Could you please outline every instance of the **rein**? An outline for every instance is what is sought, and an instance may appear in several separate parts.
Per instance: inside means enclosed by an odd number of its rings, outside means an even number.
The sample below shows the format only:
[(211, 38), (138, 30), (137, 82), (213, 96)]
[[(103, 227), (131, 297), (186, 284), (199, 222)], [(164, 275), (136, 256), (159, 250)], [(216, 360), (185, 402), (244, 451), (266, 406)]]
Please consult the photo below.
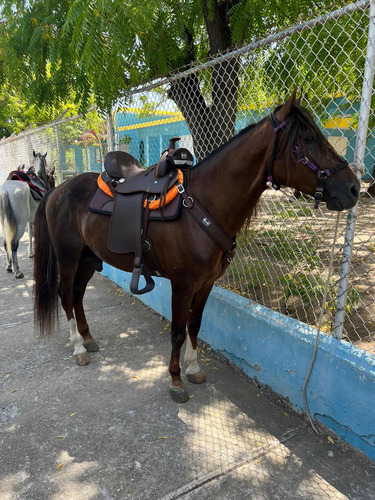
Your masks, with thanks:
[[(297, 146), (293, 146), (292, 151), (298, 157), (296, 161), (305, 165), (317, 175), (318, 179), (315, 191), (314, 198), (315, 203), (314, 208), (317, 209), (323, 197), (325, 180), (330, 176), (342, 169), (347, 167), (349, 163), (339, 164), (329, 169), (321, 170), (302, 153)], [(266, 183), (267, 187), (279, 190), (281, 186), (274, 182), (272, 173), (274, 160), (276, 155), (278, 138), (279, 133), (286, 124), (286, 121), (280, 122), (276, 117), (274, 111), (270, 115), (270, 119), (274, 129), (275, 136), (273, 148), (268, 169), (268, 174)]]

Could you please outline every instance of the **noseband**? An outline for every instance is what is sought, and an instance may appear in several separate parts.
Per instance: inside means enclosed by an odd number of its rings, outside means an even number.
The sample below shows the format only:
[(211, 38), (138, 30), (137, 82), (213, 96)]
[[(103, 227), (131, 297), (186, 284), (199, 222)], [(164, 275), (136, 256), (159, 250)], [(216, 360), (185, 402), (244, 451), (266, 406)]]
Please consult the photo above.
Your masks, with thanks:
[[(297, 146), (293, 146), (292, 151), (298, 157), (296, 161), (305, 165), (318, 175), (318, 179), (314, 196), (315, 204), (314, 208), (317, 209), (323, 197), (325, 180), (330, 176), (342, 169), (347, 167), (349, 163), (338, 164), (329, 169), (323, 170), (320, 169), (313, 163), (301, 152)], [(274, 160), (276, 155), (278, 138), (279, 133), (286, 124), (286, 121), (280, 122), (276, 117), (274, 111), (270, 115), (270, 119), (273, 126), (274, 127), (275, 137), (272, 154), (270, 160), (266, 185), (270, 188), (278, 190), (281, 186), (274, 182), (272, 173)]]

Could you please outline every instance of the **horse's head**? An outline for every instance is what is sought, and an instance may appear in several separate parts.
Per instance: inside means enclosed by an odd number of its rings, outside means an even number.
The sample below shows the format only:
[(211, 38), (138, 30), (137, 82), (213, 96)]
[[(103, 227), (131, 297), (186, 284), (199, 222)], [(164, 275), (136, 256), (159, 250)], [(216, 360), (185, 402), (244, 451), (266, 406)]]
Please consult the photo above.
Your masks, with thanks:
[[(50, 180), (52, 180), (48, 177), (47, 168), (47, 162), (46, 160), (47, 152), (44, 154), (40, 153), (36, 153), (33, 149), (33, 163), (32, 168), (33, 166), (34, 170), (38, 177), (42, 179), (46, 185), (50, 188), (55, 187), (50, 184)], [(53, 185), (54, 183), (54, 177), (53, 179)]]
[(317, 203), (321, 200), (325, 202), (328, 209), (338, 211), (351, 208), (355, 205), (359, 197), (360, 187), (359, 181), (349, 167), (348, 162), (337, 153), (322, 133), (307, 110), (301, 106), (294, 92), (287, 102), (270, 116), (274, 126), (275, 142), (278, 135), (278, 144), (274, 159), (273, 165), (270, 169), (269, 175), (273, 181), (279, 184), (292, 187), (306, 194), (314, 196)]

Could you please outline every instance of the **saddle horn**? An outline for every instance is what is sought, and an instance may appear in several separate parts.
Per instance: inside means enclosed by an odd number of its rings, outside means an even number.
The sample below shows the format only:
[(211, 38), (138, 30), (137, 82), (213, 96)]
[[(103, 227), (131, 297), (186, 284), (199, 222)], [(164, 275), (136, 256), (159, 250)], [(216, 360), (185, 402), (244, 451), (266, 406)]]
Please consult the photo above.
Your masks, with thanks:
[(182, 138), (179, 137), (174, 137), (170, 139), (168, 147), (168, 150), (175, 149), (176, 149), (176, 144), (174, 144)]

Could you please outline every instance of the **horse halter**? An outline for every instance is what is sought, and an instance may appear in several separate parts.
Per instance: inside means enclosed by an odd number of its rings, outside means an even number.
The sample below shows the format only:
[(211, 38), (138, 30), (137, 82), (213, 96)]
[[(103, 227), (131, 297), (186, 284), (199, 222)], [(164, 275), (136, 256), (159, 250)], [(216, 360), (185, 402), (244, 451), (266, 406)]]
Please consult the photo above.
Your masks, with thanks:
[[(314, 196), (315, 203), (314, 208), (317, 209), (323, 197), (325, 180), (330, 176), (342, 169), (348, 166), (346, 159), (344, 164), (338, 164), (329, 169), (323, 170), (320, 169), (313, 163), (301, 152), (297, 146), (294, 146), (291, 151), (298, 156), (296, 161), (305, 165), (318, 175), (318, 179)], [(274, 111), (270, 115), (270, 119), (273, 126), (274, 127), (275, 137), (272, 154), (270, 160), (266, 185), (270, 188), (278, 190), (281, 186), (274, 182), (272, 174), (273, 165), (276, 154), (279, 131), (286, 125), (286, 121), (280, 122), (276, 117)]]

